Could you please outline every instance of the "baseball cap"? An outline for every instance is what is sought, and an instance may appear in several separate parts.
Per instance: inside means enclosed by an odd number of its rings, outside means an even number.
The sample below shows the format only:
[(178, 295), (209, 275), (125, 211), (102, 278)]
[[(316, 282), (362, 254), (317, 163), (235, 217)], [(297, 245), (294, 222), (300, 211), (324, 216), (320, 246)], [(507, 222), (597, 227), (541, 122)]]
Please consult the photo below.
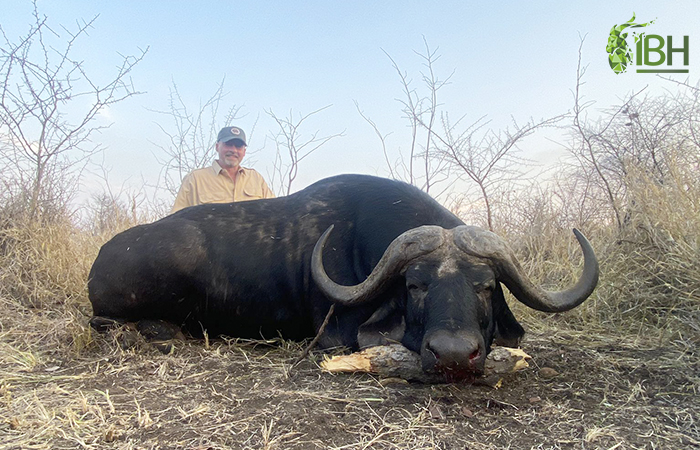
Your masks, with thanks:
[(242, 141), (244, 145), (247, 145), (246, 140), (245, 134), (243, 130), (237, 127), (233, 126), (229, 126), (221, 129), (218, 135), (217, 142), (227, 142), (234, 139), (237, 139)]

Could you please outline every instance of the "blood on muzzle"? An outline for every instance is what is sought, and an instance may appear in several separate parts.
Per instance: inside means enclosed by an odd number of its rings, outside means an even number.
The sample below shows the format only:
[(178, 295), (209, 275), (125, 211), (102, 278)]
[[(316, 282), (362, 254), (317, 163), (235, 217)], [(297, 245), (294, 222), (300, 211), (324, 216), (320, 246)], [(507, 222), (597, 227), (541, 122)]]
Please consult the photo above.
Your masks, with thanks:
[(433, 362), (432, 369), (436, 371), (460, 371), (479, 372), (483, 371), (483, 366), (485, 358), (485, 353), (483, 339), (474, 335), (463, 333), (454, 333), (444, 330), (440, 330), (427, 337), (424, 346), (425, 352), (424, 357), (430, 360), (423, 363)]

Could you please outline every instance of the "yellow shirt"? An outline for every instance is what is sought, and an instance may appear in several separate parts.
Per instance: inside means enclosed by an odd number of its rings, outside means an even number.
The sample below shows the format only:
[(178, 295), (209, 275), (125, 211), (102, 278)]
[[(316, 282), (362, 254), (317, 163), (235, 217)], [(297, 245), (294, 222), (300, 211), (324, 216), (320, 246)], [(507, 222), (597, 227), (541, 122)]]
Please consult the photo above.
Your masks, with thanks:
[(216, 160), (211, 166), (193, 171), (184, 178), (172, 209), (171, 214), (186, 207), (207, 203), (223, 203), (243, 201), (275, 197), (262, 176), (253, 169), (240, 167), (235, 182), (231, 178), (227, 172), (221, 168)]

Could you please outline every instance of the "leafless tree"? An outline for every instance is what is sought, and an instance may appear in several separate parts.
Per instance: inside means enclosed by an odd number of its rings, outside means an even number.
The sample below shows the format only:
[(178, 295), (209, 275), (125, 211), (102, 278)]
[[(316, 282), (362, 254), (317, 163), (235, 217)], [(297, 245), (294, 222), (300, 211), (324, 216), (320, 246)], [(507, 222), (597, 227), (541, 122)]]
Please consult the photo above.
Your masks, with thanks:
[(587, 166), (592, 168), (603, 185), (619, 228), (622, 226), (621, 218), (618, 206), (616, 202), (616, 194), (615, 189), (601, 167), (599, 160), (599, 156), (595, 150), (596, 141), (608, 130), (624, 107), (619, 108), (609, 114), (608, 121), (600, 122), (596, 130), (589, 128), (582, 120), (583, 113), (592, 103), (583, 101), (581, 90), (585, 73), (587, 68), (581, 66), (582, 56), (582, 50), (585, 39), (582, 38), (579, 48), (576, 85), (574, 93), (573, 126), (574, 133), (576, 137), (571, 151), (582, 167)]
[[(381, 142), (390, 176), (411, 183), (434, 195), (440, 196), (458, 179), (464, 180), (478, 189), (480, 198), (484, 205), (484, 213), (488, 227), (493, 230), (493, 197), (513, 187), (509, 185), (524, 175), (521, 169), (524, 160), (517, 157), (518, 145), (523, 139), (541, 128), (553, 126), (563, 119), (563, 115), (537, 121), (531, 119), (522, 125), (513, 120), (512, 128), (496, 131), (487, 128), (488, 122), (483, 116), (468, 126), (461, 125), (467, 115), (462, 115), (453, 123), (450, 114), (439, 100), (440, 91), (450, 83), (453, 73), (443, 78), (437, 74), (436, 64), (440, 57), (436, 49), (432, 50), (424, 38), (425, 49), (421, 52), (415, 52), (421, 59), (424, 70), (419, 73), (421, 82), (417, 88), (406, 71), (402, 70), (394, 59), (387, 54), (400, 78), (403, 96), (399, 101), (402, 106), (402, 112), (409, 123), (410, 135), (410, 144), (407, 152), (401, 153), (394, 162), (388, 154), (386, 140), (387, 134), (383, 134), (372, 120), (357, 107), (359, 114), (371, 125)], [(442, 191), (436, 193), (434, 188), (439, 185), (443, 187)], [(460, 204), (468, 203), (463, 200), (452, 199)]]
[(438, 119), (442, 105), (438, 98), (440, 90), (449, 84), (452, 74), (443, 79), (439, 77), (436, 71), (436, 64), (440, 57), (437, 49), (432, 50), (424, 37), (424, 51), (415, 53), (420, 59), (424, 69), (419, 73), (421, 82), (418, 87), (414, 86), (413, 80), (388, 53), (384, 52), (391, 62), (400, 79), (403, 96), (396, 100), (400, 103), (403, 116), (409, 123), (410, 139), (407, 151), (398, 153), (395, 158), (390, 156), (386, 143), (386, 137), (390, 134), (383, 134), (373, 120), (362, 111), (356, 102), (356, 107), (360, 115), (373, 129), (380, 140), (389, 175), (392, 179), (398, 179), (414, 185), (429, 193), (433, 187), (448, 180), (449, 176), (449, 167), (440, 154), (435, 152), (434, 137), (434, 128)]
[(51, 218), (54, 212), (64, 210), (76, 191), (82, 170), (90, 157), (100, 150), (100, 146), (90, 141), (93, 135), (106, 126), (97, 124), (98, 114), (110, 106), (138, 94), (128, 76), (145, 55), (147, 49), (134, 56), (123, 56), (114, 74), (107, 80), (98, 80), (88, 73), (85, 62), (74, 59), (73, 50), (81, 40), (86, 38), (98, 17), (77, 23), (73, 29), (62, 27), (58, 30), (50, 27), (47, 16), (41, 15), (34, 1), (33, 20), (26, 34), (16, 39), (9, 37), (4, 28), (0, 27), (4, 43), (0, 51), (0, 161), (5, 169), (0, 176), (5, 186), (12, 186), (10, 195), (15, 204), (19, 203), (30, 219), (42, 221)]
[(623, 229), (626, 215), (631, 204), (627, 194), (630, 174), (644, 171), (648, 179), (660, 184), (668, 183), (670, 175), (670, 168), (680, 164), (692, 166), (698, 164), (700, 112), (697, 90), (683, 83), (679, 83), (679, 90), (674, 94), (668, 93), (661, 96), (642, 96), (644, 89), (627, 95), (619, 104), (604, 110), (601, 116), (593, 121), (587, 119), (586, 110), (592, 103), (583, 101), (581, 92), (586, 68), (581, 67), (579, 49), (579, 64), (577, 70), (577, 82), (574, 94), (574, 109), (571, 139), (568, 149), (581, 169), (593, 175), (598, 187), (605, 195), (613, 219), (619, 231)]
[[(223, 127), (243, 117), (241, 113), (242, 106), (234, 104), (222, 115), (220, 111), (226, 95), (224, 89), (225, 79), (223, 79), (209, 98), (199, 104), (197, 108), (190, 108), (178, 90), (177, 84), (173, 81), (169, 94), (169, 108), (164, 111), (154, 111), (162, 115), (168, 116), (170, 123), (166, 125), (157, 124), (169, 140), (167, 145), (158, 145), (162, 151), (163, 157), (157, 157), (162, 166), (161, 177), (162, 181), (161, 186), (174, 196), (177, 192), (185, 175), (194, 170), (205, 166), (215, 155), (215, 145), (218, 131)], [(248, 133), (248, 141), (252, 136), (254, 127)]]
[(387, 133), (383, 133), (375, 122), (371, 118), (367, 116), (361, 108), (358, 102), (354, 101), (356, 109), (361, 117), (370, 125), (377, 136), (380, 142), (390, 178), (395, 179), (401, 179), (395, 169), (396, 165), (390, 159), (387, 147), (387, 137), (392, 134), (391, 132)]
[(91, 172), (101, 180), (102, 192), (92, 194), (90, 199), (84, 207), (82, 213), (82, 228), (91, 232), (95, 235), (103, 234), (111, 235), (152, 219), (148, 214), (153, 208), (148, 205), (148, 199), (145, 189), (145, 183), (142, 183), (140, 188), (129, 187), (124, 183), (117, 187), (109, 178), (109, 171), (103, 159), (97, 166), (97, 172)]
[(306, 120), (332, 106), (329, 105), (307, 114), (301, 114), (295, 119), (293, 111), (290, 111), (288, 116), (283, 118), (276, 115), (272, 109), (268, 110), (267, 114), (278, 124), (278, 130), (270, 132), (269, 136), (276, 145), (276, 153), (273, 165), (273, 171), (269, 181), (271, 189), (279, 195), (289, 195), (292, 190), (292, 185), (297, 177), (300, 163), (304, 159), (334, 138), (343, 136), (343, 132), (325, 136), (320, 136), (318, 131), (307, 136), (303, 135), (301, 128)]
[(536, 121), (531, 119), (521, 126), (513, 117), (513, 126), (500, 131), (485, 129), (486, 123), (482, 118), (459, 132), (459, 121), (453, 125), (445, 113), (442, 118), (443, 128), (443, 136), (434, 134), (441, 144), (440, 149), (445, 159), (462, 179), (475, 183), (485, 207), (486, 221), (489, 229), (493, 230), (493, 213), (492, 196), (504, 186), (515, 182), (524, 176), (522, 166), (528, 163), (517, 155), (519, 142), (541, 128), (554, 126), (566, 116), (562, 115)]

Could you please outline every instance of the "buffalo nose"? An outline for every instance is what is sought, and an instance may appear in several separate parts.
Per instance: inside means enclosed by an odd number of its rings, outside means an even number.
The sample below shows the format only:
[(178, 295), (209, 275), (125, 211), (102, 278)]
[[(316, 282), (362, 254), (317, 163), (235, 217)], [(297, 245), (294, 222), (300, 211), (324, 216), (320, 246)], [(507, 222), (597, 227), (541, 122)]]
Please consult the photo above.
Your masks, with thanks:
[(430, 336), (427, 340), (425, 347), (427, 352), (433, 360), (434, 368), (439, 371), (456, 371), (483, 372), (484, 359), (484, 348), (481, 337), (474, 336), (466, 334), (439, 331)]

